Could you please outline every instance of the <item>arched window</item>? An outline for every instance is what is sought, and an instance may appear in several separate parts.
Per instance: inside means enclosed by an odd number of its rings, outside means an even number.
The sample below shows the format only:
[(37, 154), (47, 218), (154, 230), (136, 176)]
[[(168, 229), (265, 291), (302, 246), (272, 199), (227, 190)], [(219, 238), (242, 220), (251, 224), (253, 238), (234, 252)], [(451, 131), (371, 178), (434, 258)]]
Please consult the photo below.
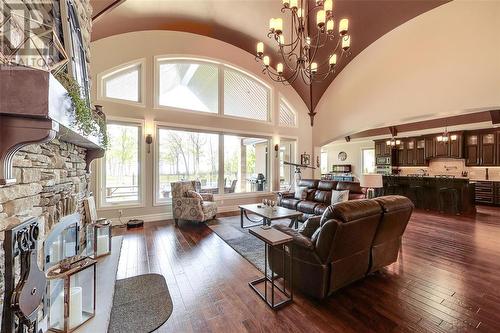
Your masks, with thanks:
[(296, 121), (296, 114), (294, 110), (282, 99), (280, 99), (279, 118), (279, 126), (288, 127), (295, 127), (297, 126)]
[(121, 68), (103, 76), (102, 79), (102, 97), (107, 98), (135, 102), (141, 102), (141, 75), (142, 67), (140, 63), (139, 64), (135, 63)]
[(262, 121), (270, 121), (270, 88), (266, 85), (252, 76), (237, 69), (220, 63), (197, 59), (172, 58), (168, 59), (158, 59), (157, 66), (157, 85), (156, 100), (157, 106), (162, 107), (187, 110), (191, 111), (212, 113), (216, 114)]

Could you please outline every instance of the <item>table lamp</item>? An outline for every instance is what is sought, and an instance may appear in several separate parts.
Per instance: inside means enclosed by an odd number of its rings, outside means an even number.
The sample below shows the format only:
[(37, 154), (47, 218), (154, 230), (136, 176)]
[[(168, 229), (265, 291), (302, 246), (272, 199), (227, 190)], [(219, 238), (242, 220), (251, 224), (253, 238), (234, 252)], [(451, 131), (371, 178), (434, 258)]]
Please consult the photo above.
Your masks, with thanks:
[(368, 189), (367, 192), (367, 199), (371, 199), (375, 197), (375, 188), (382, 188), (383, 186), (383, 179), (381, 174), (363, 174), (361, 178), (360, 185), (360, 186)]

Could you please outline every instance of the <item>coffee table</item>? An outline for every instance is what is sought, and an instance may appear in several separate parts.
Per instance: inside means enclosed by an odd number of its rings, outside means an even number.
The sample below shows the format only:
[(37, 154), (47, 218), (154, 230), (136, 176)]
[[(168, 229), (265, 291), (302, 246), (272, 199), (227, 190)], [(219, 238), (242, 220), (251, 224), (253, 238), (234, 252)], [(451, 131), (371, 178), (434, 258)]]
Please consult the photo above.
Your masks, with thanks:
[[(240, 205), (241, 223), (241, 228), (248, 228), (257, 226), (262, 225), (271, 225), (271, 221), (285, 218), (289, 218), (291, 221), (288, 227), (292, 227), (295, 223), (295, 228), (299, 227), (297, 218), (303, 214), (297, 211), (277, 206), (273, 208), (265, 206), (261, 204), (249, 204), (247, 205)], [(249, 212), (258, 216), (262, 219), (259, 220), (254, 220), (248, 217), (248, 212)], [(249, 225), (244, 225), (244, 218), (253, 223)]]
[[(249, 229), (249, 233), (263, 241), (265, 245), (264, 250), (265, 261), (264, 268), (264, 276), (248, 283), (251, 288), (265, 301), (268, 306), (275, 310), (293, 301), (293, 237), (274, 228), (265, 229), (261, 226)], [(272, 269), (273, 265), (273, 256), (273, 252), (276, 247), (281, 247), (282, 254), (282, 274), (283, 284), (282, 289), (275, 281), (279, 278)], [(281, 292), (281, 300), (275, 301), (275, 295), (276, 291)], [(264, 282), (264, 293), (257, 286)], [(270, 275), (269, 277), (267, 263), (269, 254), (270, 268)], [(285, 262), (287, 256), (289, 260), (288, 265), (288, 270)], [(270, 292), (268, 292), (268, 283), (271, 283)], [(288, 249), (288, 256), (284, 255), (287, 253), (286, 249)]]

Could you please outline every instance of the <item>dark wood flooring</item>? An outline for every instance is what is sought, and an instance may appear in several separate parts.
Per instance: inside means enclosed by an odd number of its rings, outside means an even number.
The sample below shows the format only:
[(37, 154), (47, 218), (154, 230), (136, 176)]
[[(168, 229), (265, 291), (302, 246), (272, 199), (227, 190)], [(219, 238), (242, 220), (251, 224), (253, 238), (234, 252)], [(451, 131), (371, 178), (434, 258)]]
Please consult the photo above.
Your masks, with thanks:
[(404, 236), (402, 254), (398, 262), (338, 292), (322, 303), (296, 293), (294, 303), (276, 312), (268, 308), (247, 285), (248, 281), (260, 276), (260, 272), (203, 224), (181, 223), (180, 228), (175, 228), (172, 221), (149, 223), (142, 229), (131, 231), (116, 229), (114, 234), (124, 234), (124, 240), (118, 272), (118, 279), (150, 272), (160, 273), (166, 278), (174, 305), (173, 314), (157, 332), (410, 332), (500, 332), (500, 208), (479, 207), (475, 217), (447, 216), (419, 211), (414, 213)]

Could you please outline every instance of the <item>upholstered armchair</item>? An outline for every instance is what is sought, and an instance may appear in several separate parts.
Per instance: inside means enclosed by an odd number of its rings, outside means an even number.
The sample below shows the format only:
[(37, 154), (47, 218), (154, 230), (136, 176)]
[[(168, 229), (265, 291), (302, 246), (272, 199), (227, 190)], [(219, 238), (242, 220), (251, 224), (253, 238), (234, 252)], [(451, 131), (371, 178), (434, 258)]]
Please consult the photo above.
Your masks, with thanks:
[(178, 226), (178, 221), (179, 219), (191, 221), (202, 222), (215, 218), (217, 211), (217, 206), (213, 199), (213, 194), (209, 193), (200, 193), (196, 192), (196, 181), (181, 181), (171, 183), (172, 209), (175, 225)]

